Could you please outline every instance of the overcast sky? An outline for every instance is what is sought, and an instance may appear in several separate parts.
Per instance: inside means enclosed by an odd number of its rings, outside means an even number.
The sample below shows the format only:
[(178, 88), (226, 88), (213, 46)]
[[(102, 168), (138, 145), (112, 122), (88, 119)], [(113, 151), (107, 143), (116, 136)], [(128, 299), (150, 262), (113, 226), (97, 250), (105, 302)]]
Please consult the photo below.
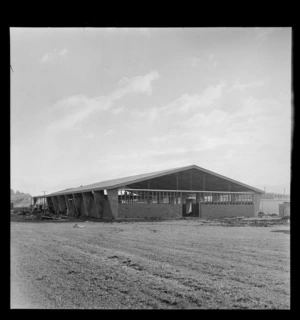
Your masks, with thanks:
[(292, 118), (291, 93), (291, 28), (188, 28), (156, 29), (97, 29), (85, 28), (63, 29), (43, 28), (39, 29), (11, 28), (11, 109), (11, 188), (37, 195), (44, 189), (48, 193), (64, 189), (120, 177), (194, 164), (261, 189), (267, 186), (267, 191), (282, 192), (284, 187), (289, 193)]

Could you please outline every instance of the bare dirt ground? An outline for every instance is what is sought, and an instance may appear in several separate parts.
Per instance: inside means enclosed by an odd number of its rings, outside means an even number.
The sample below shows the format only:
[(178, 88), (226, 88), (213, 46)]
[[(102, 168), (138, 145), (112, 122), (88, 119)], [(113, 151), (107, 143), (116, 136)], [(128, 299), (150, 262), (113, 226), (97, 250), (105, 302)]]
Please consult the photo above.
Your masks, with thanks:
[(214, 221), (194, 219), (185, 220), (137, 222), (75, 222), (84, 228), (74, 228), (74, 222), (11, 222), (11, 308), (116, 309), (202, 309), (239, 309), (243, 308), (258, 309), (290, 309), (290, 229), (288, 224), (274, 221), (257, 223), (254, 219), (236, 219), (234, 224), (232, 219)]

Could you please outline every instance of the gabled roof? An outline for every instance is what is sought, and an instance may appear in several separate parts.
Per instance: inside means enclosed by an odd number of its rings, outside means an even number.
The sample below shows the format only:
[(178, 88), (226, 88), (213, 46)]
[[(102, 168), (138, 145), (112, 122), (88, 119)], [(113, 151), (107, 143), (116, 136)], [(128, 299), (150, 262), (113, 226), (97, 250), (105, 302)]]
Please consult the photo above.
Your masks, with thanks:
[(96, 183), (75, 188), (71, 188), (63, 190), (47, 195), (48, 196), (53, 196), (77, 193), (87, 192), (99, 190), (119, 188), (120, 187), (125, 187), (126, 185), (135, 183), (175, 173), (180, 172), (191, 169), (195, 169), (205, 173), (207, 173), (219, 178), (227, 180), (228, 182), (232, 182), (239, 185), (258, 193), (264, 193), (264, 191), (258, 189), (229, 178), (213, 172), (195, 165), (188, 166), (177, 168), (159, 171), (155, 172), (142, 174), (121, 178), (110, 180), (100, 182)]

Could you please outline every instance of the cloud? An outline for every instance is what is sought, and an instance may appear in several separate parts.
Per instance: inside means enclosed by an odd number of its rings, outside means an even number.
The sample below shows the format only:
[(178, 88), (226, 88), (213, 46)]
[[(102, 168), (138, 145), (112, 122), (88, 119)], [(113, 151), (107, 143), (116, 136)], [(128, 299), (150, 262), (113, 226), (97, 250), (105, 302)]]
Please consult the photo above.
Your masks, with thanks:
[(188, 130), (183, 126), (182, 126), (179, 131), (165, 134), (167, 135), (148, 137), (148, 142), (155, 147), (160, 149), (167, 145), (171, 147), (180, 146), (180, 145), (184, 146), (187, 153), (196, 153), (210, 149), (213, 149), (216, 145), (220, 145), (223, 142), (221, 137), (211, 135), (207, 130), (201, 131), (200, 132), (198, 127), (189, 127)]
[(161, 108), (161, 112), (162, 111), (167, 114), (175, 114), (173, 113), (184, 114), (189, 112), (192, 110), (210, 106), (215, 102), (221, 98), (225, 84), (224, 82), (214, 86), (207, 87), (201, 94), (185, 94), (171, 102), (171, 103)]
[(84, 95), (75, 95), (60, 100), (53, 105), (51, 109), (77, 109), (75, 108), (87, 109), (92, 108), (90, 109), (97, 108), (102, 110), (106, 110), (111, 107), (109, 101), (108, 97), (102, 96), (97, 97), (93, 98), (89, 98)]
[(132, 117), (139, 118), (139, 119), (142, 118), (148, 120), (149, 122), (153, 122), (157, 117), (159, 113), (158, 109), (154, 107), (150, 108), (146, 108), (142, 110), (140, 110), (134, 109), (130, 111)]
[(242, 144), (246, 145), (255, 144), (256, 146), (263, 145), (283, 145), (289, 144), (290, 134), (290, 109), (291, 107), (277, 100), (271, 99), (256, 99), (251, 97), (241, 101), (241, 107), (234, 113), (228, 113), (222, 110), (214, 110), (208, 114), (198, 113), (182, 123), (184, 127), (189, 128), (196, 133), (200, 134), (207, 139), (215, 139), (215, 145), (226, 144)]
[(99, 110), (105, 111), (111, 107), (112, 101), (108, 97), (104, 97), (88, 98), (83, 95), (78, 95), (66, 98), (59, 101), (51, 108), (53, 112), (59, 112), (58, 119), (55, 119), (48, 127), (49, 130), (54, 131), (60, 131), (66, 129), (70, 129), (86, 120), (95, 110), (101, 111)]
[(216, 126), (223, 125), (221, 124), (226, 125), (226, 122), (228, 118), (228, 114), (226, 112), (216, 109), (215, 109), (207, 115), (203, 113), (198, 113), (193, 116), (187, 120), (183, 122), (183, 125), (190, 128), (193, 127), (199, 127), (201, 131), (208, 128), (212, 128)]
[(205, 67), (216, 68), (217, 66), (217, 62), (215, 54), (211, 53), (207, 53), (203, 55), (201, 56), (203, 57), (190, 57), (188, 60), (189, 65), (192, 67)]
[(174, 156), (188, 152), (187, 148), (181, 147), (176, 147), (174, 148), (166, 148), (163, 150), (157, 150), (149, 149), (138, 151), (128, 153), (128, 152), (125, 153), (111, 154), (101, 158), (101, 159), (97, 161), (100, 163), (108, 161), (110, 162), (117, 161), (121, 161), (119, 162), (131, 160), (142, 161), (142, 159), (148, 159), (151, 157), (155, 157), (170, 156), (174, 155)]
[(83, 138), (88, 139), (92, 139), (96, 136), (92, 133), (90, 133), (85, 135), (84, 134)]
[(152, 90), (152, 84), (153, 80), (158, 79), (160, 76), (158, 72), (157, 71), (153, 71), (143, 76), (137, 76), (133, 78), (129, 78), (125, 77), (120, 80), (119, 83), (120, 84), (124, 86), (123, 88), (115, 92), (114, 95), (115, 97), (122, 96), (128, 92), (137, 92), (146, 93), (151, 96)]
[(110, 135), (115, 132), (113, 129), (110, 129), (104, 133), (103, 136), (107, 136)]
[(53, 51), (46, 53), (41, 57), (40, 62), (43, 64), (48, 63), (52, 63), (58, 60), (65, 58), (69, 51), (65, 48), (61, 50), (55, 49)]
[[(157, 71), (153, 71), (145, 75), (141, 75), (131, 78), (124, 78), (119, 83), (121, 86), (108, 95), (89, 98), (84, 95), (76, 95), (68, 97), (57, 102), (51, 108), (50, 112), (55, 113), (59, 113), (57, 116), (58, 120), (56, 119), (49, 125), (48, 129), (51, 130), (60, 131), (66, 129), (71, 129), (88, 119), (94, 112), (105, 111), (111, 108), (116, 101), (128, 94), (141, 93), (145, 93), (151, 96), (152, 90), (152, 82), (160, 77)], [(115, 109), (114, 113), (117, 114), (123, 110), (123, 106), (119, 109)]]
[(166, 146), (170, 147), (183, 146), (192, 152), (198, 152), (222, 147), (227, 148), (233, 147), (235, 151), (238, 148), (250, 148), (250, 150), (257, 150), (257, 148), (276, 148), (281, 147), (288, 150), (290, 143), (291, 104), (287, 98), (278, 100), (272, 99), (257, 99), (250, 97), (241, 101), (240, 106), (234, 113), (230, 111), (222, 109), (210, 109), (209, 113), (201, 111), (194, 114), (187, 119), (182, 118), (172, 130), (164, 134), (155, 135), (148, 138), (149, 146), (160, 149)]
[(125, 110), (124, 104), (123, 106), (117, 108), (113, 108), (112, 111), (113, 114), (117, 115), (121, 113), (121, 111), (122, 113), (124, 109)]
[(203, 59), (194, 57), (190, 58), (189, 59), (189, 64), (193, 67), (195, 67), (201, 65), (203, 63)]
[(259, 80), (254, 82), (248, 83), (246, 83), (242, 84), (239, 79), (236, 79), (234, 84), (233, 85), (230, 90), (239, 90), (243, 91), (248, 88), (259, 87), (265, 85), (266, 81), (267, 80)]

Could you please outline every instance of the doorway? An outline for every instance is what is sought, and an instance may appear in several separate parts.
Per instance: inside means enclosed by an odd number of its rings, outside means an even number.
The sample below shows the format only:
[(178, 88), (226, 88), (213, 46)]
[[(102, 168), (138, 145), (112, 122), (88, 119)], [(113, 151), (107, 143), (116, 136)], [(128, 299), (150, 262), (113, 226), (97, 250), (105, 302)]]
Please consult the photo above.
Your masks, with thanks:
[(186, 200), (184, 204), (183, 202), (182, 209), (182, 216), (185, 217), (199, 217), (199, 203), (196, 202), (196, 195), (190, 195)]

